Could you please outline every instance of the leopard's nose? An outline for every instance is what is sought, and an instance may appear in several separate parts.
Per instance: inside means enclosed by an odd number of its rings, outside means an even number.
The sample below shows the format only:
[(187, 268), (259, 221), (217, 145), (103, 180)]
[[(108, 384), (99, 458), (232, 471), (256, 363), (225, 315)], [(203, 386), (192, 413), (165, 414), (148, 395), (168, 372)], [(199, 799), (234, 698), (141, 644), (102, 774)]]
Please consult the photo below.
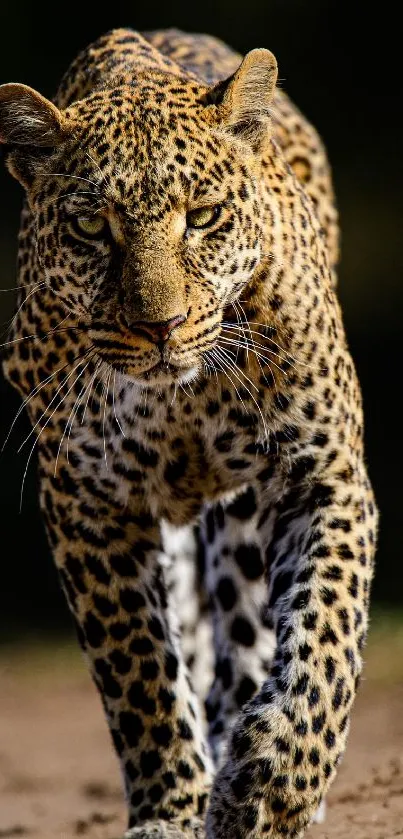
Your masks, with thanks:
[(135, 321), (129, 324), (131, 331), (136, 332), (145, 333), (149, 340), (156, 344), (167, 341), (174, 330), (186, 320), (186, 315), (180, 314), (168, 320), (155, 322), (151, 321)]

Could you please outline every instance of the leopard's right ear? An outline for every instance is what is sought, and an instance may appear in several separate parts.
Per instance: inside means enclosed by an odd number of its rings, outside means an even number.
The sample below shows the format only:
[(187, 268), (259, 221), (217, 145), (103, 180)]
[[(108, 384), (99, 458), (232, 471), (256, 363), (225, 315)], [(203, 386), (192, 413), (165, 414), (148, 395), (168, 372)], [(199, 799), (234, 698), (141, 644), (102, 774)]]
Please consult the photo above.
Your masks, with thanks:
[(4, 144), (6, 153), (5, 162), (10, 173), (28, 190), (32, 184), (39, 158), (43, 166), (43, 156), (52, 153), (67, 137), (72, 128), (71, 122), (55, 105), (33, 89), (23, 84), (11, 83), (0, 86), (0, 145)]
[(67, 121), (60, 110), (52, 103), (36, 91), (26, 85), (14, 83), (0, 85), (0, 143), (15, 146), (53, 147), (59, 144), (66, 135)]

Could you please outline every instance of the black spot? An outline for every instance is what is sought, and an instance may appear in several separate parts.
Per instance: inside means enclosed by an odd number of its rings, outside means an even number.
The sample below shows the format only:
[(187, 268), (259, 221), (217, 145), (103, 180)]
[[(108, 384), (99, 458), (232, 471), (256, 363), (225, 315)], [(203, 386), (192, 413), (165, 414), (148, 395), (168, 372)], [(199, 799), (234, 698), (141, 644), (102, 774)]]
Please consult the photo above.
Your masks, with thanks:
[(328, 656), (325, 661), (325, 675), (326, 679), (329, 684), (334, 680), (335, 672), (335, 660), (330, 656)]
[(302, 720), (295, 726), (295, 730), (298, 735), (299, 736), (303, 737), (307, 735), (308, 729), (308, 725), (306, 721)]
[(128, 656), (123, 653), (119, 650), (115, 650), (109, 654), (109, 658), (114, 667), (117, 672), (121, 674), (125, 674), (129, 672), (131, 668), (132, 664), (132, 659)]
[(228, 431), (217, 436), (214, 442), (215, 449), (221, 453), (227, 453), (231, 451), (232, 443), (234, 436), (234, 432)]
[(105, 596), (94, 593), (93, 597), (93, 601), (96, 608), (99, 613), (104, 617), (109, 617), (117, 613), (118, 609), (115, 603)]
[(175, 681), (177, 679), (178, 667), (179, 662), (177, 656), (171, 652), (167, 652), (165, 660), (165, 674), (171, 681)]
[(305, 608), (309, 603), (311, 596), (311, 590), (307, 589), (302, 590), (296, 595), (291, 604), (291, 608), (295, 610), (301, 610)]
[(144, 732), (144, 727), (140, 718), (137, 714), (130, 712), (121, 712), (119, 716), (119, 724), (120, 730), (126, 740), (129, 747), (137, 747), (140, 738)]
[(100, 647), (106, 636), (105, 629), (101, 623), (91, 612), (87, 612), (86, 618), (83, 624), (83, 629), (88, 643), (91, 647), (96, 648)]
[(318, 766), (320, 761), (320, 757), (318, 749), (314, 748), (312, 748), (309, 753), (308, 757), (310, 762), (313, 766)]
[[(294, 765), (295, 767), (300, 766), (303, 760), (304, 754), (302, 749), (298, 747), (295, 751), (294, 760)], [(306, 722), (305, 724), (306, 728), (306, 733), (308, 729)]]
[(278, 751), (285, 754), (290, 752), (290, 748), (289, 744), (285, 739), (281, 737), (277, 737), (275, 740), (275, 745)]
[(127, 638), (131, 631), (131, 625), (119, 622), (115, 622), (110, 625), (109, 630), (110, 636), (116, 640), (121, 641)]
[(186, 453), (183, 453), (174, 461), (169, 462), (166, 467), (164, 473), (164, 477), (167, 482), (173, 487), (185, 474), (188, 466), (189, 458)]
[(145, 778), (149, 778), (153, 776), (162, 766), (162, 762), (159, 754), (157, 750), (151, 750), (145, 751), (140, 753), (140, 766), (142, 773)]
[(271, 807), (274, 813), (279, 813), (283, 812), (286, 808), (286, 804), (283, 800), (278, 797), (274, 797), (271, 803)]
[(116, 555), (111, 555), (109, 559), (111, 567), (119, 576), (126, 577), (132, 577), (137, 576), (137, 572), (135, 564), (132, 557), (130, 555), (118, 554), (114, 554)]
[(219, 413), (220, 409), (220, 403), (214, 400), (210, 400), (207, 404), (206, 409), (208, 416), (212, 417)]
[(230, 611), (234, 606), (237, 600), (237, 593), (234, 585), (230, 577), (222, 577), (218, 582), (216, 592), (216, 596), (221, 606), (224, 611)]
[(169, 771), (163, 774), (162, 778), (167, 789), (175, 789), (176, 787), (176, 781), (173, 772)]
[(334, 489), (326, 484), (318, 483), (311, 489), (310, 502), (310, 508), (315, 510), (315, 507), (324, 507), (328, 506), (332, 503), (334, 495)]
[(294, 695), (302, 695), (306, 693), (309, 681), (309, 677), (306, 673), (300, 676), (293, 688)]
[(318, 734), (321, 732), (324, 726), (326, 719), (326, 715), (324, 711), (316, 716), (313, 717), (312, 722), (312, 729), (313, 733)]
[(158, 678), (159, 670), (159, 665), (157, 661), (152, 659), (142, 661), (140, 669), (142, 678), (146, 681), (153, 681)]
[(336, 739), (334, 732), (330, 729), (328, 728), (325, 734), (325, 742), (326, 746), (330, 749), (334, 747)]
[(299, 656), (300, 660), (305, 661), (307, 661), (309, 657), (312, 652), (312, 648), (309, 644), (305, 643), (299, 646)]
[(323, 447), (328, 443), (329, 439), (328, 434), (327, 434), (323, 432), (317, 432), (313, 437), (311, 440), (311, 444), (318, 447)]
[(306, 779), (302, 776), (297, 776), (295, 781), (295, 785), (296, 789), (300, 791), (304, 791), (307, 787), (307, 783)]
[(338, 642), (337, 636), (333, 629), (329, 625), (325, 625), (325, 626), (320, 636), (320, 644), (330, 643), (336, 646)]
[(141, 789), (137, 789), (139, 790), (134, 791), (131, 796), (131, 805), (135, 808), (137, 808), (142, 802), (144, 798), (144, 791)]
[(144, 637), (136, 637), (131, 641), (130, 646), (130, 650), (133, 654), (141, 656), (146, 655), (153, 653), (155, 649), (153, 643), (150, 638)]
[(139, 464), (145, 467), (153, 468), (158, 464), (159, 456), (156, 451), (146, 449), (134, 440), (130, 438), (124, 438), (122, 442), (122, 450), (134, 454)]
[(248, 767), (241, 769), (236, 778), (231, 783), (231, 788), (235, 798), (239, 801), (243, 801), (248, 797), (253, 785), (253, 775), (252, 770)]
[(253, 490), (250, 486), (243, 494), (239, 496), (230, 504), (226, 507), (226, 511), (229, 515), (242, 521), (246, 521), (253, 516), (257, 509), (255, 495)]
[(249, 735), (244, 731), (235, 731), (232, 738), (232, 746), (236, 755), (238, 759), (242, 759), (252, 748), (252, 741)]
[(130, 704), (133, 708), (142, 710), (147, 715), (154, 715), (156, 711), (156, 704), (154, 698), (148, 696), (141, 681), (133, 681), (128, 691), (127, 697)]
[(189, 741), (193, 740), (193, 734), (191, 729), (187, 721), (183, 719), (178, 719), (178, 733), (180, 738), (184, 740)]
[(344, 543), (338, 546), (337, 551), (339, 558), (347, 560), (354, 559), (354, 554), (350, 548), (346, 543)]
[(278, 573), (273, 583), (273, 586), (269, 602), (269, 607), (272, 608), (280, 596), (284, 594), (288, 591), (293, 579), (293, 573), (289, 571)]
[(183, 760), (179, 760), (177, 765), (177, 769), (179, 776), (187, 780), (192, 780), (194, 777), (194, 772), (191, 767), (187, 762)]
[(143, 595), (139, 592), (129, 588), (125, 588), (120, 591), (120, 602), (123, 608), (129, 613), (133, 613), (144, 607), (146, 605), (146, 601)]
[(251, 647), (255, 643), (256, 637), (255, 630), (248, 620), (240, 616), (234, 617), (231, 627), (231, 638), (246, 647)]
[(227, 690), (232, 686), (233, 680), (232, 666), (229, 658), (225, 658), (217, 663), (216, 669), (216, 673), (217, 677), (221, 678), (224, 689)]
[(244, 676), (241, 680), (237, 689), (235, 693), (235, 698), (237, 703), (240, 708), (248, 701), (253, 697), (257, 690), (257, 686), (254, 680), (248, 676)]
[(297, 459), (294, 463), (291, 469), (290, 473), (290, 477), (293, 482), (298, 483), (303, 480), (314, 470), (316, 465), (316, 461), (314, 457), (310, 455), (306, 455)]
[(250, 545), (244, 544), (238, 546), (235, 552), (235, 560), (237, 563), (246, 579), (255, 580), (259, 578), (264, 573), (264, 566), (260, 551), (257, 545), (249, 544)]
[(320, 697), (320, 693), (319, 689), (315, 686), (313, 686), (309, 694), (308, 698), (308, 702), (309, 708), (311, 708), (317, 705), (319, 701)]
[(101, 658), (96, 660), (95, 658), (94, 665), (97, 676), (96, 677), (97, 682), (102, 684), (103, 693), (107, 696), (113, 698), (120, 698), (122, 695), (122, 690), (119, 684), (112, 674), (112, 668), (110, 663)]
[(149, 788), (148, 795), (149, 798), (152, 803), (158, 803), (163, 796), (164, 790), (161, 784), (156, 783)]
[(160, 701), (164, 711), (168, 714), (172, 713), (172, 708), (175, 701), (175, 694), (171, 691), (165, 688), (161, 687), (158, 693), (158, 697)]
[(165, 633), (161, 622), (158, 617), (154, 616), (148, 621), (148, 629), (155, 639), (160, 640), (165, 640)]
[(343, 700), (344, 678), (339, 678), (336, 683), (336, 686), (332, 701), (332, 706), (335, 711), (339, 709), (342, 704)]
[(173, 735), (171, 727), (166, 723), (162, 723), (162, 724), (151, 727), (151, 735), (156, 744), (165, 748), (169, 746)]

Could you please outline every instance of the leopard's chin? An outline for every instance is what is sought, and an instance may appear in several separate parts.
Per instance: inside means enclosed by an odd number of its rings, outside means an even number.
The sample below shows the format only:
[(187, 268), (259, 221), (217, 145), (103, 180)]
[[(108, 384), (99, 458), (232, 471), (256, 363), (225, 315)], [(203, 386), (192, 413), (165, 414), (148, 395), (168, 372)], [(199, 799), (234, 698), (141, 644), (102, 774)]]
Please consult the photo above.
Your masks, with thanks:
[(166, 388), (174, 385), (185, 385), (195, 380), (200, 372), (200, 367), (197, 365), (187, 368), (177, 366), (171, 363), (162, 360), (153, 366), (140, 374), (136, 374), (133, 378), (144, 387), (150, 388), (154, 387), (159, 388)]

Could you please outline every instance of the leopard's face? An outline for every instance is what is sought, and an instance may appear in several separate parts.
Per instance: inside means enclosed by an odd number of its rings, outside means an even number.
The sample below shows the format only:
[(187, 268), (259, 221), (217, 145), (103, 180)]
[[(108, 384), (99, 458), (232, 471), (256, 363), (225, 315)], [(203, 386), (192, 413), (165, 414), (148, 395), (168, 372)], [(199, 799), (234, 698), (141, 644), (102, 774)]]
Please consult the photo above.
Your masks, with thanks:
[[(73, 128), (54, 156), (35, 165), (35, 176), (29, 188), (29, 198), (36, 222), (37, 250), (45, 280), (72, 313), (78, 325), (86, 329), (97, 354), (114, 368), (149, 386), (189, 380), (206, 366), (206, 356), (218, 339), (225, 312), (249, 282), (262, 255), (262, 220), (256, 157), (245, 153), (245, 145), (217, 131), (214, 105), (204, 105), (202, 88), (172, 80), (170, 89), (153, 86), (148, 90), (124, 87), (94, 95), (64, 112)], [(148, 324), (160, 324), (175, 323), (170, 334), (153, 335)]]

